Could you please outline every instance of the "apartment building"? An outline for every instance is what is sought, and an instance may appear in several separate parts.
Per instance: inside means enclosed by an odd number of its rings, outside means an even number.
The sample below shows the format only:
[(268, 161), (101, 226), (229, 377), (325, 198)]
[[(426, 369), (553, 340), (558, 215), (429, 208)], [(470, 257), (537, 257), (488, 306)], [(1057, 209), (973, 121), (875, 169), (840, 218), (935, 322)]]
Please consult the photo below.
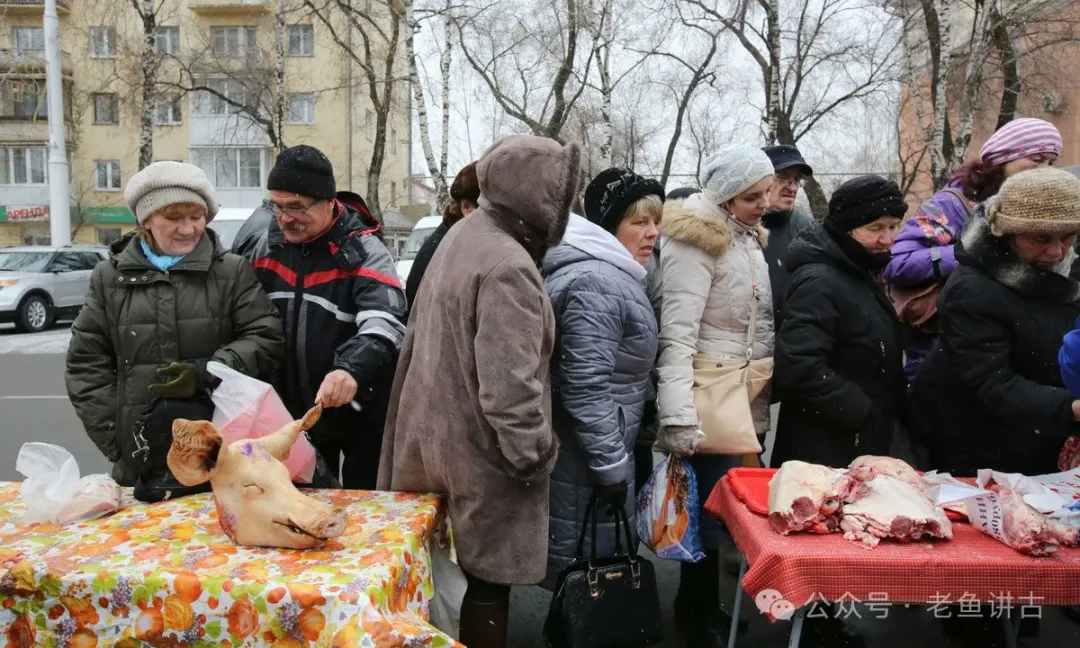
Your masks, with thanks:
[[(335, 167), (339, 188), (366, 194), (369, 164), (375, 140), (375, 111), (361, 67), (342, 49), (356, 37), (344, 15), (327, 16), (333, 29), (291, 0), (165, 0), (158, 14), (153, 46), (160, 55), (153, 106), (153, 160), (178, 160), (200, 165), (216, 186), (221, 207), (254, 208), (264, 196), (266, 178), (275, 158), (271, 134), (279, 132), (285, 145), (309, 144), (325, 151)], [(134, 227), (135, 219), (123, 202), (123, 187), (138, 169), (141, 131), (140, 53), (143, 24), (128, 0), (58, 0), (65, 93), (66, 136), (69, 159), (74, 242), (109, 243)], [(48, 165), (43, 16), (44, 0), (0, 0), (0, 227), (0, 247), (49, 241)], [(409, 201), (409, 93), (403, 53), (399, 50), (386, 143), (379, 195), (384, 210)], [(274, 117), (277, 96), (284, 94), (285, 114), (280, 125)], [(278, 50), (284, 54), (284, 82), (278, 82)], [(191, 91), (193, 84), (213, 91)]]

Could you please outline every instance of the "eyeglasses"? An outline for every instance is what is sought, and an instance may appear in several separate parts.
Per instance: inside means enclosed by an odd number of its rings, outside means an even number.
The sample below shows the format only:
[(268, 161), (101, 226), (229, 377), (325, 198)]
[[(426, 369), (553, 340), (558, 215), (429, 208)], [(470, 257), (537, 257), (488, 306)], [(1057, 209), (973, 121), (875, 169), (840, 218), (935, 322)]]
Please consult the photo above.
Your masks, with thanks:
[(282, 207), (267, 199), (262, 202), (262, 208), (277, 216), (283, 216), (295, 219), (301, 218), (322, 201), (316, 201), (304, 208), (294, 208)]
[(780, 186), (793, 186), (799, 188), (805, 187), (806, 181), (803, 177), (781, 176), (778, 175), (773, 178)]

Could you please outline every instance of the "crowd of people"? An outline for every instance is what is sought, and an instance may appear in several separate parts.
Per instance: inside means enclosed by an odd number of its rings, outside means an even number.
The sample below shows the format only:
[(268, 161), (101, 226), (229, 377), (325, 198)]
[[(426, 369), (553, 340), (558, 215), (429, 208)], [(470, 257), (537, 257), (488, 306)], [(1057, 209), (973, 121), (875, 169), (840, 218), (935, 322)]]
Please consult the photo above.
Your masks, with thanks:
[[(133, 419), (157, 399), (189, 399), (215, 388), (211, 360), (273, 384), (295, 417), (319, 402), (327, 409), (310, 438), (342, 486), (445, 494), (467, 590), (461, 610), (461, 641), (470, 646), (506, 646), (510, 586), (538, 583), (548, 588), (571, 559), (591, 501), (605, 508), (598, 549), (613, 551), (617, 509), (633, 520), (635, 494), (651, 472), (654, 450), (690, 459), (702, 503), (728, 469), (760, 457), (713, 453), (697, 392), (703, 372), (747, 367), (748, 432), (764, 446), (774, 404), (781, 403), (770, 464), (795, 459), (839, 467), (864, 454), (890, 455), (963, 476), (982, 468), (1033, 474), (1053, 472), (1066, 438), (1080, 433), (1080, 404), (1061, 377), (1080, 374), (1080, 342), (1061, 346), (1080, 313), (1075, 245), (1080, 226), (1080, 178), (1051, 167), (1061, 152), (1061, 135), (1042, 119), (1018, 119), (1000, 128), (946, 186), (911, 215), (897, 183), (875, 175), (858, 176), (836, 188), (820, 221), (795, 207), (796, 195), (813, 170), (794, 146), (728, 147), (705, 160), (696, 186), (672, 191), (626, 168), (583, 179), (580, 147), (530, 135), (500, 139), (454, 179), (441, 227), (428, 239), (402, 287), (376, 221), (359, 196), (337, 191), (330, 160), (309, 145), (282, 150), (269, 177), (260, 221), (227, 252), (207, 224), (218, 210), (213, 188), (198, 167), (174, 162), (153, 163), (131, 179), (124, 194), (139, 224), (96, 269), (68, 351), (66, 384), (77, 413), (123, 486), (135, 482)], [(720, 611), (720, 573), (738, 566), (738, 555), (723, 522), (701, 513), (704, 560), (682, 564), (674, 612), (689, 647), (725, 645), (731, 620)], [(808, 633), (830, 646), (857, 641), (845, 627), (807, 623)]]

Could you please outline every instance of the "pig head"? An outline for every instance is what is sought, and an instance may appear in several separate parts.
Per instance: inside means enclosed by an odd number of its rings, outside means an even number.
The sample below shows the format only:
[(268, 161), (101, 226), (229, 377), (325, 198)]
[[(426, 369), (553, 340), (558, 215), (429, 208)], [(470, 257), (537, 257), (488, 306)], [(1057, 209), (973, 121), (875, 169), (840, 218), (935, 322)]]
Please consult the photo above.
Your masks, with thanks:
[(292, 482), (288, 470), (283, 463), (288, 457), (292, 446), (302, 432), (311, 428), (321, 416), (321, 406), (315, 406), (300, 420), (291, 422), (274, 433), (259, 439), (244, 439), (227, 445), (215, 426), (210, 422), (178, 419), (173, 424), (173, 440), (167, 459), (170, 470), (181, 484), (192, 486), (210, 481), (221, 527), (232, 540), (240, 545), (302, 549), (320, 546), (328, 539), (340, 536), (346, 528), (347, 517), (343, 509), (335, 509), (299, 492)]

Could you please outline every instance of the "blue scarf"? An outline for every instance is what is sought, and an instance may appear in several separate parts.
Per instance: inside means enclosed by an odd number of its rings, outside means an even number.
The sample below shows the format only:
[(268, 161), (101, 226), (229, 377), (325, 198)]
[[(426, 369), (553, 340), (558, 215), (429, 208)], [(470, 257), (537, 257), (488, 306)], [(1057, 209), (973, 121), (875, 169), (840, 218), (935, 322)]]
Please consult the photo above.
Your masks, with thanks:
[(140, 240), (141, 248), (146, 258), (153, 266), (162, 271), (167, 272), (184, 258), (185, 255), (175, 256), (157, 255), (145, 241)]

